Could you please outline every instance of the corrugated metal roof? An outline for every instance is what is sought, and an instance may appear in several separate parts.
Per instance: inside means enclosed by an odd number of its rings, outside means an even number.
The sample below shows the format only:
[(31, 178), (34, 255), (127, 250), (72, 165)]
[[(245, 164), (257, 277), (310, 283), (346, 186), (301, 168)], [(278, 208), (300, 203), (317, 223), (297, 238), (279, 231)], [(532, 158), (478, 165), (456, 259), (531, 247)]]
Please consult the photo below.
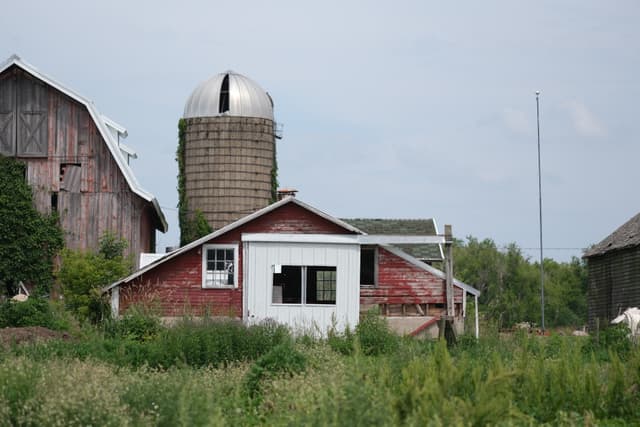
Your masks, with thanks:
[(0, 74), (11, 66), (15, 65), (42, 81), (73, 99), (86, 107), (108, 148), (130, 187), (131, 191), (152, 204), (157, 215), (160, 226), (160, 230), (164, 232), (168, 231), (168, 224), (156, 198), (150, 193), (143, 189), (138, 182), (123, 156), (118, 145), (118, 143), (110, 129), (115, 129), (126, 135), (126, 130), (109, 119), (109, 125), (105, 121), (105, 117), (100, 114), (93, 102), (61, 84), (57, 81), (41, 72), (35, 67), (14, 54), (5, 61), (0, 67)]
[[(268, 93), (252, 80), (231, 70), (214, 76), (197, 86), (186, 102), (183, 117), (185, 118), (227, 116), (255, 117), (273, 120), (273, 103)], [(220, 111), (221, 104), (220, 100), (224, 79), (228, 75), (228, 111)]]
[(640, 245), (640, 214), (637, 214), (600, 242), (589, 249), (585, 252), (584, 257), (585, 258), (601, 255), (611, 251), (623, 249)]

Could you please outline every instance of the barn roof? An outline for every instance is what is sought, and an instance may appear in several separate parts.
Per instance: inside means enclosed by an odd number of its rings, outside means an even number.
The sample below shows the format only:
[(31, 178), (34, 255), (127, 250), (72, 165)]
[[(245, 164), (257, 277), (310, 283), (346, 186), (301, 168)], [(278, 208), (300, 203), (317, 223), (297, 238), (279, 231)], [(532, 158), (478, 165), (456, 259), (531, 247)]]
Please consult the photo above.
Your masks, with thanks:
[(68, 96), (79, 103), (85, 106), (129, 186), (131, 191), (152, 205), (156, 213), (158, 221), (158, 229), (164, 232), (168, 231), (168, 224), (156, 198), (150, 193), (141, 187), (123, 156), (118, 141), (114, 135), (114, 131), (126, 137), (126, 130), (122, 126), (100, 114), (93, 102), (48, 76), (39, 71), (36, 67), (26, 62), (16, 55), (12, 55), (4, 63), (0, 64), (0, 74), (12, 66), (16, 66), (43, 82)]
[(358, 234), (364, 234), (362, 231), (307, 204), (292, 196), (290, 196), (246, 216), (215, 231), (176, 250), (169, 253), (128, 276), (104, 288), (103, 293), (121, 284), (129, 282), (139, 276), (163, 263), (224, 234), (268, 213), (288, 203), (294, 203), (339, 226), (348, 231)]
[[(363, 236), (369, 234), (344, 220), (336, 218), (317, 209), (312, 206), (307, 204), (292, 196), (290, 196), (281, 200), (242, 218), (205, 236), (163, 256), (130, 275), (104, 288), (102, 292), (107, 292), (113, 288), (128, 283), (147, 272), (172, 259), (228, 232), (235, 229), (276, 209), (286, 204), (293, 203), (357, 235)], [(443, 272), (425, 263), (397, 247), (399, 245), (390, 245), (382, 244), (384, 248), (415, 266), (431, 273), (443, 279), (446, 277)], [(480, 291), (454, 278), (454, 285), (476, 296), (480, 295)], [(435, 222), (433, 222), (433, 230), (436, 231)], [(392, 233), (386, 233), (388, 236)]]
[[(353, 219), (341, 219), (344, 221), (363, 231), (368, 234), (387, 235), (438, 235), (436, 222), (433, 218), (425, 219), (392, 219), (370, 218), (355, 218)], [(444, 257), (440, 244), (430, 244), (408, 245), (396, 244), (400, 249), (418, 259), (430, 261), (442, 261)]]
[(587, 258), (602, 255), (611, 251), (623, 249), (640, 245), (640, 213), (633, 217), (600, 242), (589, 249), (584, 253), (584, 258)]

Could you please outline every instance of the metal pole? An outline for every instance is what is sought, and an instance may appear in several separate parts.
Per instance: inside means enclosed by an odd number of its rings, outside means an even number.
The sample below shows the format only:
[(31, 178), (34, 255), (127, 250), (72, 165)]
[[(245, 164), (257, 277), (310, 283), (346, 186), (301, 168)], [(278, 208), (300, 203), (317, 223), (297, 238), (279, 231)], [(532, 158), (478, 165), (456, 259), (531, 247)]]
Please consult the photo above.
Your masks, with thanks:
[(536, 101), (537, 123), (537, 141), (538, 163), (539, 210), (539, 231), (540, 253), (540, 260), (541, 306), (541, 328), (544, 333), (545, 330), (545, 313), (544, 290), (544, 281), (543, 248), (542, 216), (542, 202), (541, 179), (541, 165), (540, 142), (540, 120), (539, 99), (540, 91), (536, 91)]

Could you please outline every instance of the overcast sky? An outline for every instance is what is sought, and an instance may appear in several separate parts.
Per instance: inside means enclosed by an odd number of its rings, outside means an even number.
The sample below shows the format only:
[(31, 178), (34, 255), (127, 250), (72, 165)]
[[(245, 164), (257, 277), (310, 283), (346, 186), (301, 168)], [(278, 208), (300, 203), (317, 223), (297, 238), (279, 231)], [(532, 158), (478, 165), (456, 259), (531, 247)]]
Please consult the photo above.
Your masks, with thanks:
[(170, 232), (158, 235), (159, 249), (178, 243), (176, 174), (177, 123), (192, 89), (211, 76), (232, 68), (259, 83), (274, 98), (276, 121), (283, 125), (284, 138), (277, 142), (280, 185), (299, 189), (298, 198), (336, 217), (435, 217), (440, 229), (450, 222), (457, 237), (493, 238), (500, 246), (515, 242), (536, 260), (538, 255), (538, 194), (535, 90), (541, 90), (542, 189), (545, 256), (564, 261), (581, 254), (581, 249), (599, 241), (640, 210), (636, 186), (640, 179), (639, 109), (640, 89), (640, 3), (636, 1), (506, 1), (432, 2), (320, 1), (221, 2), (107, 1), (22, 1), (5, 4), (0, 19), (0, 61), (15, 53), (55, 79), (93, 101), (100, 112), (128, 128), (127, 142), (140, 156), (131, 164), (141, 185), (157, 197), (169, 222)]

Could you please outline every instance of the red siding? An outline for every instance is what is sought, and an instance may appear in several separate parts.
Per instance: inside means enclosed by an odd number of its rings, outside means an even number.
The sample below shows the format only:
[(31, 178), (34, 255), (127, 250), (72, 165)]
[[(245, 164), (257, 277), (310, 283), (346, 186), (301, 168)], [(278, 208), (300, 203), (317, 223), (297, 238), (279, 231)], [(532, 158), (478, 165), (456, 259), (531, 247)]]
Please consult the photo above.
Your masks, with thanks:
[(241, 237), (242, 233), (269, 233), (332, 234), (352, 234), (349, 231), (293, 203), (288, 203), (208, 242), (208, 244), (239, 244), (238, 265), (238, 289), (202, 289), (202, 246), (198, 247), (184, 253), (143, 274), (131, 283), (121, 286), (120, 297), (120, 312), (123, 313), (133, 303), (148, 303), (157, 304), (162, 316), (172, 317), (186, 314), (201, 315), (206, 313), (242, 318), (242, 286), (243, 274), (242, 248)]
[[(360, 294), (360, 306), (369, 306), (383, 304), (445, 304), (445, 280), (438, 277), (400, 258), (383, 248), (378, 249), (378, 283), (376, 287), (361, 287)], [(462, 303), (462, 291), (454, 286), (455, 303)]]

